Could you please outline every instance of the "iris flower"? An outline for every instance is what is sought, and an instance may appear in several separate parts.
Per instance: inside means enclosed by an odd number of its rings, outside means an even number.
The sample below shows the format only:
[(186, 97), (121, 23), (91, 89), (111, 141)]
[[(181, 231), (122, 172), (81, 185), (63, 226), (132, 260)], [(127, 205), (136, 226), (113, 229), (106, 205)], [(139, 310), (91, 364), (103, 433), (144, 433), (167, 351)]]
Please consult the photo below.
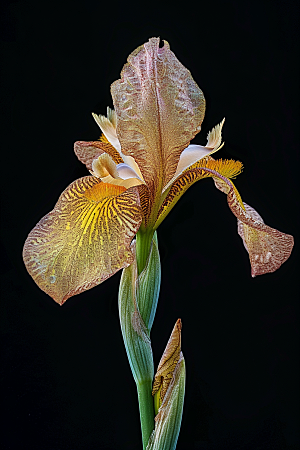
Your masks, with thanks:
[(242, 200), (232, 181), (242, 170), (242, 163), (234, 160), (215, 160), (211, 155), (222, 148), (221, 135), (224, 120), (208, 134), (206, 147), (189, 143), (200, 130), (205, 112), (205, 100), (202, 92), (193, 79), (190, 73), (178, 60), (170, 49), (167, 42), (160, 48), (158, 38), (153, 38), (130, 54), (121, 74), (121, 78), (112, 84), (111, 91), (115, 110), (107, 109), (107, 116), (92, 114), (103, 134), (98, 141), (76, 142), (74, 149), (79, 160), (85, 164), (90, 174), (71, 183), (61, 195), (53, 210), (39, 221), (29, 235), (24, 245), (23, 258), (28, 271), (40, 288), (60, 304), (64, 303), (69, 297), (96, 286), (121, 269), (129, 266), (134, 258), (130, 245), (135, 235), (137, 248), (144, 249), (139, 252), (138, 271), (142, 271), (148, 254), (154, 232), (186, 190), (198, 180), (212, 177), (217, 188), (226, 194), (229, 207), (238, 220), (238, 232), (249, 255), (253, 276), (275, 271), (290, 255), (293, 245), (293, 237), (265, 225), (259, 214)]

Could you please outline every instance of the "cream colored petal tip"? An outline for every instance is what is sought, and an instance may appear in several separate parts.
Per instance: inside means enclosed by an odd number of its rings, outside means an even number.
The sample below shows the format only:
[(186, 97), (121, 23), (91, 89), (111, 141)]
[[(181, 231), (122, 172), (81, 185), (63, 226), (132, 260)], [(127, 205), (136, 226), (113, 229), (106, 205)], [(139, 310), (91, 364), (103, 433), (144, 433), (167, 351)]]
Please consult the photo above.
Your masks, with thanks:
[(107, 117), (104, 116), (104, 115), (92, 113), (92, 115), (97, 124), (111, 145), (113, 145), (119, 152), (121, 149), (120, 142), (119, 142), (116, 131), (116, 125), (117, 119), (115, 111), (109, 108), (107, 110)]
[(180, 175), (190, 166), (203, 158), (207, 156), (211, 153), (211, 149), (209, 149), (200, 145), (192, 144), (187, 147), (181, 154), (176, 171), (173, 177), (169, 182), (164, 188), (163, 191), (165, 191), (176, 179)]
[(170, 187), (171, 184), (187, 169), (198, 161), (214, 153), (219, 150), (223, 147), (224, 143), (222, 145), (222, 128), (226, 119), (224, 118), (221, 123), (217, 125), (208, 133), (207, 140), (207, 144), (205, 147), (200, 145), (194, 144), (189, 145), (181, 154), (177, 167), (176, 171), (173, 177), (165, 187), (164, 186), (163, 192)]
[(225, 120), (225, 118), (224, 118), (221, 123), (217, 125), (208, 133), (207, 138), (207, 142), (206, 147), (209, 148), (214, 149), (212, 150), (217, 151), (220, 147), (222, 140), (222, 128), (224, 124)]
[(105, 153), (104, 153), (94, 160), (92, 164), (92, 169), (94, 176), (95, 176), (101, 179), (110, 175), (114, 178), (118, 178), (119, 176), (118, 172), (117, 167), (111, 156)]

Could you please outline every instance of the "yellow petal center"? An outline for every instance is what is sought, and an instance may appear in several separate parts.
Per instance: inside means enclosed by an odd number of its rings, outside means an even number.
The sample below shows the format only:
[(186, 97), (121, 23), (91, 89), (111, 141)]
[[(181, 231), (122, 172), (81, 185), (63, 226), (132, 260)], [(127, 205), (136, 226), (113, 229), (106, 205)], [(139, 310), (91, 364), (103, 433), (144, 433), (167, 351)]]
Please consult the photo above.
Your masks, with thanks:
[(126, 188), (122, 186), (119, 186), (106, 183), (100, 183), (95, 185), (91, 188), (85, 191), (84, 195), (88, 200), (96, 202), (99, 202), (105, 198), (109, 197), (116, 196), (126, 191)]

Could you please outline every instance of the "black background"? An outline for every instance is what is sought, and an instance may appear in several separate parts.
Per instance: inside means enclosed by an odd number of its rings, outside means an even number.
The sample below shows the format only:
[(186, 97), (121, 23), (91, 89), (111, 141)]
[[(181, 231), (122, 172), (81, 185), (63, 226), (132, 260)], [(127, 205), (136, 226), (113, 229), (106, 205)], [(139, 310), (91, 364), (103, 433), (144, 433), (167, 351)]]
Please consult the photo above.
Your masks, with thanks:
[(128, 55), (137, 47), (155, 35), (167, 40), (178, 58), (190, 71), (206, 97), (207, 109), (201, 132), (193, 142), (205, 145), (207, 131), (226, 117), (223, 135), (226, 144), (217, 156), (241, 160), (246, 168), (235, 182), (244, 200), (256, 209), (268, 225), (295, 236), (296, 244), (290, 259), (275, 273), (251, 279), (248, 256), (236, 231), (236, 220), (228, 208), (225, 195), (216, 189), (211, 180), (200, 181), (187, 192), (158, 230), (162, 264), (162, 283), (159, 304), (152, 332), (154, 358), (156, 366), (175, 322), (179, 316), (183, 321), (182, 346), (187, 368), (186, 399), (177, 450), (273, 450), (298, 448), (298, 376), (298, 353), (299, 297), (297, 255), (298, 208), (297, 193), (299, 172), (298, 145), (299, 126), (297, 2), (254, 0), (250, 2), (175, 2), (168, 4), (122, 2), (6, 2), (1, 15), (2, 108), (1, 157), (1, 239), (2, 405), (2, 449), (59, 450), (141, 450), (138, 408), (135, 387), (127, 360), (120, 331), (117, 306), (119, 273), (98, 287), (71, 299), (61, 308), (37, 287), (27, 273), (21, 258), (22, 247), (27, 235), (39, 219), (52, 209), (58, 197), (68, 184), (88, 173), (72, 152), (75, 140), (96, 140), (100, 132), (90, 112), (105, 114), (107, 105), (113, 107), (109, 87), (117, 79)]

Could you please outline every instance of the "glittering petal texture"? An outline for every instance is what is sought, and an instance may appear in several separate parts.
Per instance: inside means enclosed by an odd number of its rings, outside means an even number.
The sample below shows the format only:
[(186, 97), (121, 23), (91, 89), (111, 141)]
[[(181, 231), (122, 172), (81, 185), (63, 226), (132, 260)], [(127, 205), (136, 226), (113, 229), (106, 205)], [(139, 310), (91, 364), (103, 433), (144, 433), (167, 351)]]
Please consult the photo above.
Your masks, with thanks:
[(174, 327), (164, 352), (157, 369), (155, 376), (153, 385), (152, 394), (153, 395), (161, 389), (160, 394), (161, 402), (163, 400), (173, 376), (175, 368), (179, 360), (181, 349), (181, 334), (182, 324), (180, 319), (178, 319)]
[(294, 243), (293, 236), (283, 233), (264, 224), (259, 214), (253, 208), (246, 204), (243, 204), (238, 192), (232, 182), (213, 170), (205, 169), (211, 173), (218, 181), (216, 185), (221, 191), (227, 193), (227, 199), (229, 207), (239, 221), (238, 230), (241, 237), (248, 252), (251, 265), (251, 273), (252, 277), (276, 271), (290, 256)]
[[(242, 239), (245, 247), (249, 254), (252, 271), (252, 277), (259, 275), (276, 271), (289, 257), (291, 253), (293, 245), (293, 237), (280, 232), (271, 228), (273, 230), (272, 234), (269, 232), (265, 232), (256, 229), (250, 226), (238, 219), (238, 233)], [(244, 203), (244, 206), (248, 217), (249, 217), (257, 223), (264, 224), (264, 222), (259, 214), (250, 206)]]
[(251, 266), (251, 273), (253, 277), (259, 275), (276, 271), (290, 256), (294, 244), (294, 240), (292, 236), (281, 232), (264, 224), (257, 212), (249, 206), (245, 207), (235, 186), (228, 178), (234, 178), (242, 169), (242, 165), (239, 161), (225, 160), (217, 160), (209, 157), (197, 162), (176, 179), (166, 195), (159, 211), (155, 229), (159, 225), (188, 188), (194, 183), (199, 180), (208, 177), (213, 177), (217, 188), (227, 194), (228, 205), (233, 213), (241, 223), (239, 226), (239, 233), (249, 254)]
[[(264, 221), (257, 211), (246, 203), (244, 202), (243, 201), (243, 206), (247, 214), (252, 217), (252, 219), (258, 222), (264, 223)], [(238, 219), (237, 218), (238, 228), (238, 233), (241, 238), (242, 238), (244, 246), (248, 253), (248, 250), (245, 233), (244, 232), (244, 227), (245, 225)]]
[(92, 164), (93, 160), (97, 158), (104, 153), (106, 153), (110, 155), (115, 163), (118, 164), (124, 162), (120, 155), (118, 151), (108, 142), (96, 141), (84, 142), (86, 141), (77, 141), (74, 145), (74, 151), (78, 159), (84, 164), (85, 164), (88, 170), (92, 170)]
[(174, 175), (181, 152), (187, 147), (190, 141), (200, 130), (205, 110), (205, 101), (202, 92), (194, 81), (189, 71), (181, 64), (170, 50), (168, 43), (164, 40), (164, 46), (159, 49), (159, 38), (151, 38), (148, 42), (136, 49), (129, 57), (121, 73), (121, 79), (114, 82), (111, 87), (112, 96), (117, 117), (117, 133), (121, 146), (123, 154), (134, 157), (150, 190), (152, 196), (161, 190)]
[(116, 272), (132, 263), (133, 257), (130, 247), (131, 240), (138, 230), (142, 219), (139, 197), (136, 188), (126, 189), (120, 186), (113, 186), (103, 183), (95, 177), (88, 176), (79, 179), (72, 183), (61, 195), (53, 210), (42, 219), (29, 234), (25, 243), (23, 251), (24, 264), (37, 285), (61, 305), (70, 297), (95, 286), (112, 276)]

